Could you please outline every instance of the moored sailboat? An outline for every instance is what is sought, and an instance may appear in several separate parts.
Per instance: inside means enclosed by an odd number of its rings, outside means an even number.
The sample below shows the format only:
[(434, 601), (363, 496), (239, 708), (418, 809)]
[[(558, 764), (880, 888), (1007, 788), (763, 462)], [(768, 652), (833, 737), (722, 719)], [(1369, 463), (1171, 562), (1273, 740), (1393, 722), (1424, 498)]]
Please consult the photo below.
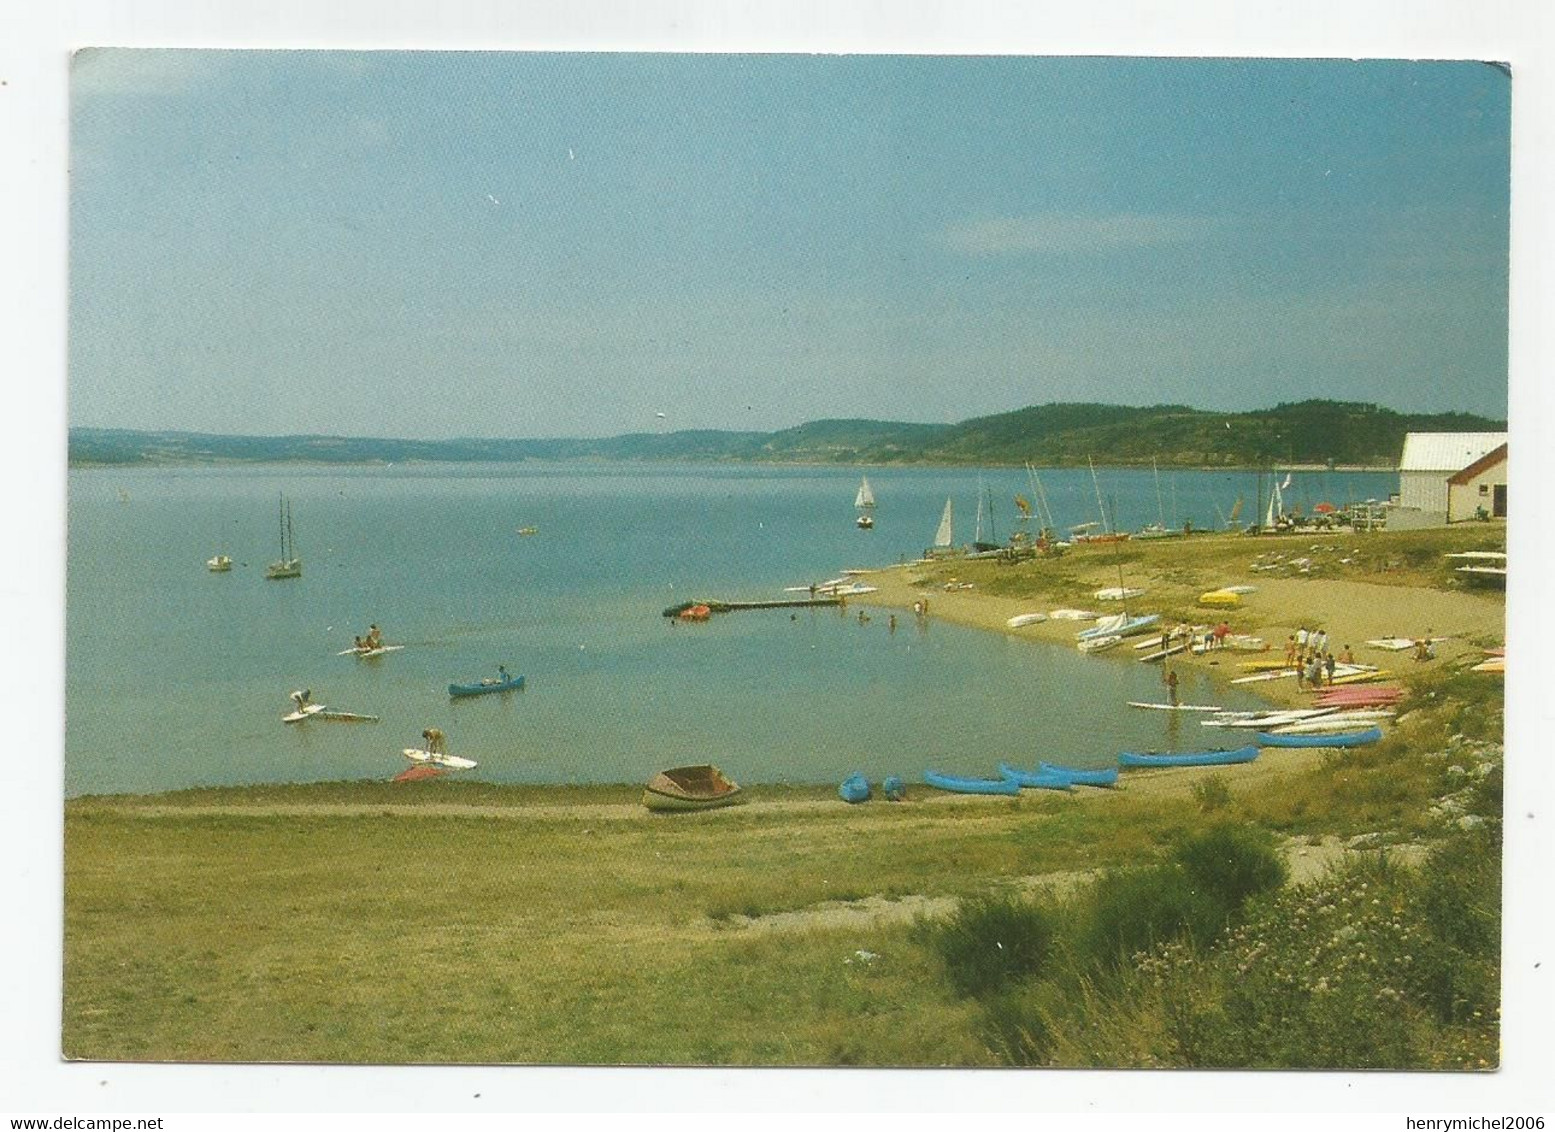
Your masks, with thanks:
[(290, 503), (283, 495), (281, 503), (280, 533), (281, 537), (281, 558), (267, 567), (265, 573), (266, 579), (275, 580), (300, 577), (302, 573), (302, 563), (295, 551)]
[(856, 495), (854, 506), (860, 511), (855, 524), (862, 529), (872, 529), (874, 525), (872, 511), (875, 506), (875, 499), (868, 479), (866, 475), (862, 479)]

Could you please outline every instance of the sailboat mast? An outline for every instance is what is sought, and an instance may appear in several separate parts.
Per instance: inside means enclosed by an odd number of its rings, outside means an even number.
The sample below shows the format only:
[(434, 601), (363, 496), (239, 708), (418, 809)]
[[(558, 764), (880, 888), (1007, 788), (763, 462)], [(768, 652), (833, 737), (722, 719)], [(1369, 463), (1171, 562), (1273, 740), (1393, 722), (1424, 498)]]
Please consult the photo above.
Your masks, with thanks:
[(1164, 506), (1162, 500), (1157, 460), (1153, 456), (1152, 461), (1155, 483), (1156, 492), (1158, 499), (1158, 518), (1159, 524), (1164, 531), (1166, 525), (1164, 521)]
[(1104, 533), (1113, 533), (1107, 525), (1107, 517), (1099, 487), (1099, 482), (1097, 478), (1092, 458), (1088, 455), (1087, 460), (1093, 480), (1093, 484), (1096, 494), (1100, 516), (1103, 527)]

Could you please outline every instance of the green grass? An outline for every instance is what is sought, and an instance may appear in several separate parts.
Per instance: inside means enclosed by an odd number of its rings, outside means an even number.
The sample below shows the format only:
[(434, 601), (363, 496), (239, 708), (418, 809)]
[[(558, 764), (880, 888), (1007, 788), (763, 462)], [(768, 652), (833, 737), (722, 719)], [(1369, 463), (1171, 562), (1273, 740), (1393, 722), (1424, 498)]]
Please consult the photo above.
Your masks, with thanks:
[[(1335, 754), (1302, 770), (1253, 784), (1216, 770), (1177, 797), (1121, 789), (1094, 800), (1051, 794), (975, 804), (842, 806), (828, 787), (752, 789), (757, 805), (701, 814), (653, 817), (637, 807), (640, 787), (535, 788), (438, 781), (202, 790), (145, 798), (78, 798), (65, 806), (64, 1052), (71, 1057), (114, 1060), (786, 1065), (1203, 1064), (1234, 1056), (1236, 1027), (1264, 1025), (1235, 1015), (1233, 968), (1202, 931), (1181, 945), (1150, 923), (1126, 945), (1186, 947), (1155, 975), (1097, 962), (1079, 931), (1097, 894), (1085, 877), (1151, 878), (1151, 869), (1186, 869), (1182, 851), (1209, 823), (1311, 838), (1383, 833), (1385, 840), (1443, 844), (1442, 798), (1492, 820), (1499, 815), (1500, 775), (1474, 773), (1474, 741), (1499, 738), (1500, 685), (1439, 666), (1410, 673), (1412, 709), (1383, 745)], [(1499, 832), (1466, 830), (1432, 866), (1447, 882), (1436, 895), (1403, 885), (1416, 929), (1434, 943), (1403, 1014), (1371, 1018), (1388, 1029), (1388, 1063), (1461, 1068), (1492, 1060), (1499, 921)], [(1051, 947), (1022, 952), (1019, 977), (986, 979), (977, 999), (958, 992), (932, 928), (907, 922), (915, 901), (964, 901), (963, 910), (1011, 909), (1037, 898), (1057, 916)], [(903, 916), (881, 922), (828, 914), (870, 896), (905, 901)], [(1200, 869), (1189, 886), (1240, 884), (1252, 873), (1229, 866), (1217, 881)], [(986, 955), (986, 925), (965, 919), (970, 955)], [(1057, 874), (1071, 879), (1060, 894), (1034, 898), (1033, 882)], [(1297, 1055), (1266, 1041), (1268, 1064)], [(1337, 1037), (1323, 1057), (1352, 1056)], [(1316, 1011), (1302, 1025), (1340, 1026)]]

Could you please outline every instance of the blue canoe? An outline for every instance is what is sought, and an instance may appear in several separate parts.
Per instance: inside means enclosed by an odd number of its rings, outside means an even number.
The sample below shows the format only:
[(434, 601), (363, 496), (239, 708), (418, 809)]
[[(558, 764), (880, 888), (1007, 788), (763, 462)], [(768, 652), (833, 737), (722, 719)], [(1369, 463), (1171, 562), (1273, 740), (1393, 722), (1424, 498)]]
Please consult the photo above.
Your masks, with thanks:
[(518, 689), (524, 686), (524, 675), (516, 675), (504, 680), (496, 679), (469, 684), (449, 684), (448, 694), (453, 697), (465, 697)]
[(1260, 732), (1256, 737), (1260, 745), (1272, 747), (1353, 747), (1379, 742), (1383, 733), (1379, 727), (1373, 727), (1362, 731), (1343, 733), (1273, 734)]
[(931, 770), (925, 770), (923, 776), (925, 783), (938, 789), (951, 792), (972, 794), (1019, 795), (1021, 788), (1019, 783), (1003, 777), (995, 780), (947, 775)]
[(855, 772), (846, 778), (839, 786), (839, 795), (843, 801), (850, 803), (860, 803), (868, 800), (871, 795), (871, 789), (867, 780), (862, 773)]
[(1000, 761), (998, 768), (1003, 778), (1016, 782), (1020, 787), (1071, 791), (1073, 786), (1072, 780), (1065, 775), (1051, 772), (1024, 770)]
[(1119, 772), (1117, 766), (1101, 769), (1086, 769), (1069, 767), (1042, 761), (1039, 764), (1039, 770), (1065, 776), (1076, 785), (1111, 786), (1116, 784)]
[(1225, 749), (1186, 753), (1146, 753), (1122, 752), (1118, 757), (1119, 765), (1126, 767), (1161, 767), (1226, 765), (1250, 762), (1257, 758), (1259, 751), (1258, 746), (1248, 746), (1230, 750)]

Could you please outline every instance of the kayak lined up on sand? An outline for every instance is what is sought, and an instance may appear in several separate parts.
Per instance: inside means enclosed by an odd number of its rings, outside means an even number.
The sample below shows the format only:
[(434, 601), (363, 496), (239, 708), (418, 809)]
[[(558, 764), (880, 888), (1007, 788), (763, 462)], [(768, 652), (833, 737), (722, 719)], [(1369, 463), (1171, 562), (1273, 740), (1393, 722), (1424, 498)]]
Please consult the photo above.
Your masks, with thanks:
[(940, 790), (957, 793), (1015, 796), (1020, 794), (1021, 788), (1020, 784), (1011, 779), (1002, 777), (996, 780), (948, 775), (932, 770), (924, 770), (923, 777), (925, 783)]
[(1014, 767), (1002, 761), (997, 765), (1002, 778), (1016, 782), (1021, 788), (1031, 788), (1070, 791), (1073, 787), (1073, 780), (1067, 775), (1040, 769), (1033, 771)]
[(1142, 709), (1187, 712), (1220, 712), (1224, 709), (1217, 706), (1181, 704), (1168, 704), (1130, 701), (1127, 705), (1133, 708)]
[(1119, 775), (1118, 767), (1098, 768), (1077, 768), (1040, 761), (1038, 765), (1041, 771), (1065, 776), (1076, 785), (1085, 785), (1103, 787), (1115, 786)]
[(871, 797), (871, 789), (867, 780), (861, 772), (855, 772), (843, 780), (839, 787), (839, 795), (843, 801), (854, 804), (866, 801)]
[(1288, 734), (1258, 733), (1257, 738), (1260, 746), (1279, 747), (1354, 747), (1379, 742), (1383, 734), (1380, 728), (1376, 726), (1362, 731), (1336, 734)]
[(1138, 768), (1195, 766), (1239, 764), (1254, 761), (1258, 756), (1260, 747), (1251, 745), (1239, 748), (1180, 753), (1138, 752), (1121, 752), (1117, 758), (1121, 766)]

